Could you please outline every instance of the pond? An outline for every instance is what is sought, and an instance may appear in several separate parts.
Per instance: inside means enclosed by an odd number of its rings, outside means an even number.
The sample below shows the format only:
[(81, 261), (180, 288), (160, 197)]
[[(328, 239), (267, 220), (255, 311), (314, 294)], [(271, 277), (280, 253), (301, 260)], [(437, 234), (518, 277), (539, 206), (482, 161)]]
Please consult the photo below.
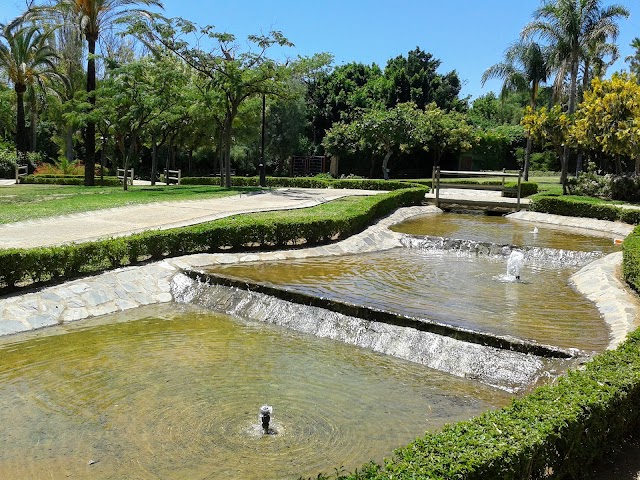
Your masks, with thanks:
[[(4, 440), (0, 456), (2, 478), (124, 478), (157, 479), (212, 478), (274, 479), (313, 476), (341, 465), (350, 471), (371, 459), (379, 460), (423, 433), (508, 403), (511, 396), (469, 380), (459, 379), (412, 363), (337, 342), (325, 340), (260, 323), (251, 323), (187, 305), (167, 304), (0, 340), (0, 434)], [(272, 425), (278, 434), (263, 436), (258, 424), (258, 410), (264, 404), (274, 405)]]

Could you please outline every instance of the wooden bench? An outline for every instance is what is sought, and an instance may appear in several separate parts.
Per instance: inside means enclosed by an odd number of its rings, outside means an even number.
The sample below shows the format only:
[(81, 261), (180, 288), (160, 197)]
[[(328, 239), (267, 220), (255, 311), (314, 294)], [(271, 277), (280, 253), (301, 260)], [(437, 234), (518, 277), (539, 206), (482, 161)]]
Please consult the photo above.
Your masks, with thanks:
[[(133, 185), (134, 172), (134, 168), (128, 170), (127, 174), (127, 178), (129, 185)], [(125, 171), (125, 169), (121, 168), (117, 168), (117, 177), (121, 182), (124, 181)]]

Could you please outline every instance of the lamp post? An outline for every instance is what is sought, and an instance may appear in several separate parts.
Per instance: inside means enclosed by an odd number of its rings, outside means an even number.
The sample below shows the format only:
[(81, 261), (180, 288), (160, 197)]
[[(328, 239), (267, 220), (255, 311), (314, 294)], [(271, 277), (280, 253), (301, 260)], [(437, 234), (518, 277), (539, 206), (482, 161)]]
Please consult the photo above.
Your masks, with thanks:
[(260, 186), (262, 187), (266, 187), (265, 162), (264, 154), (265, 148), (265, 139), (266, 117), (266, 96), (264, 93), (262, 96), (262, 119), (261, 142), (261, 154), (259, 166)]

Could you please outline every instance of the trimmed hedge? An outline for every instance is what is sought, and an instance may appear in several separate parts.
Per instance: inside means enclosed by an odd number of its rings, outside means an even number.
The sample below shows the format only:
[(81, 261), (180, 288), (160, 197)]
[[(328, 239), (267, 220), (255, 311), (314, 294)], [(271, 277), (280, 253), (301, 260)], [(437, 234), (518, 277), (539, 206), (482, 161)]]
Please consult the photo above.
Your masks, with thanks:
[(623, 241), (623, 277), (626, 282), (639, 293), (640, 291), (640, 227), (636, 227), (632, 233)]
[[(61, 175), (28, 175), (20, 179), (20, 184), (41, 184), (64, 185), (84, 185), (84, 176), (67, 175), (69, 176)], [(116, 177), (106, 176), (108, 177), (104, 177), (104, 186), (117, 186), (121, 185), (121, 181)], [(100, 185), (100, 178), (96, 177), (96, 185)]]
[[(266, 186), (273, 188), (335, 188), (377, 190), (394, 190), (410, 188), (407, 182), (378, 180), (370, 179), (331, 179), (311, 177), (266, 177)], [(220, 186), (220, 177), (184, 177), (181, 181), (181, 185), (211, 185)], [(259, 186), (259, 177), (231, 177), (232, 186)]]
[(496, 411), (489, 411), (471, 420), (447, 426), (440, 432), (429, 434), (396, 451), (393, 457), (382, 465), (371, 463), (364, 466), (361, 471), (347, 475), (339, 475), (338, 479), (463, 479), (467, 480), (512, 479), (581, 478), (591, 464), (600, 459), (638, 425), (640, 416), (640, 331), (635, 331), (615, 350), (598, 355), (581, 370), (571, 371), (554, 385), (541, 387), (526, 397), (512, 401), (511, 405)]
[(552, 196), (545, 196), (537, 199), (530, 204), (530, 210), (540, 212), (560, 215), (590, 218), (613, 221), (619, 221), (633, 225), (640, 224), (640, 209), (630, 209), (608, 204), (597, 204), (578, 201), (578, 200)]
[[(524, 198), (534, 194), (538, 193), (538, 184), (533, 182), (521, 182), (521, 198)], [(509, 182), (505, 184), (505, 191), (502, 192), (502, 197), (517, 198), (517, 182)]]
[(424, 200), (425, 188), (418, 187), (362, 198), (346, 211), (341, 211), (339, 216), (307, 209), (294, 211), (291, 215), (258, 214), (229, 217), (208, 223), (175, 229), (145, 232), (126, 237), (63, 246), (28, 249), (12, 249), (0, 250), (0, 289), (11, 289), (20, 284), (29, 284), (61, 278), (65, 279), (88, 273), (93, 273), (152, 259), (204, 252), (283, 247), (304, 243), (311, 244), (325, 243), (360, 232), (377, 219), (390, 213), (400, 207), (419, 204)]

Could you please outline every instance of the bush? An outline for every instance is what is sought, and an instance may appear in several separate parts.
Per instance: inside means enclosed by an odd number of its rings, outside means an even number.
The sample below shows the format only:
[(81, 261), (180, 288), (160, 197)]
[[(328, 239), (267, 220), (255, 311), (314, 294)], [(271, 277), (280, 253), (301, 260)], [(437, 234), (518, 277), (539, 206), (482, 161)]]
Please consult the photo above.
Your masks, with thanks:
[(632, 202), (640, 202), (640, 176), (636, 175), (625, 175), (623, 176), (610, 176), (610, 198), (614, 200), (618, 200)]
[(148, 259), (159, 259), (164, 257), (205, 252), (279, 247), (306, 244), (324, 243), (349, 236), (362, 231), (375, 220), (390, 213), (399, 207), (420, 204), (424, 198), (425, 188), (405, 188), (405, 189), (375, 196), (363, 197), (356, 202), (349, 204), (349, 209), (333, 215), (323, 210), (295, 210), (290, 215), (274, 214), (246, 215), (225, 218), (217, 221), (188, 227), (161, 231), (150, 231), (128, 237), (54, 247), (31, 249), (12, 249), (0, 250), (0, 289), (11, 289), (20, 284), (30, 284), (57, 278), (65, 279), (88, 273), (98, 272)]
[(623, 241), (623, 278), (628, 284), (638, 292), (640, 292), (640, 226), (635, 228), (633, 232)]
[(623, 209), (614, 205), (583, 202), (573, 199), (550, 196), (546, 196), (538, 198), (530, 204), (530, 210), (540, 212), (560, 215), (590, 218), (613, 221), (623, 221), (622, 219), (630, 220), (636, 217), (636, 213), (627, 212)]
[[(538, 184), (533, 182), (521, 182), (521, 198), (527, 197), (534, 194), (538, 193)], [(509, 182), (505, 184), (505, 189), (502, 193), (502, 197), (517, 198), (517, 182)]]
[[(409, 188), (406, 182), (365, 179), (341, 179), (335, 180), (330, 177), (318, 175), (314, 177), (266, 177), (266, 186), (273, 188), (335, 188), (354, 189), (377, 190), (396, 190)], [(220, 177), (184, 177), (181, 182), (184, 185), (220, 185)], [(231, 177), (232, 186), (259, 186), (259, 177)]]
[[(57, 175), (51, 174), (49, 175), (31, 175), (21, 178), (20, 183), (25, 184), (43, 184), (66, 185), (84, 185), (84, 176), (72, 175)], [(120, 180), (116, 177), (104, 177), (104, 186), (117, 186), (122, 184)], [(99, 176), (96, 180), (96, 185), (100, 185), (100, 179)]]

